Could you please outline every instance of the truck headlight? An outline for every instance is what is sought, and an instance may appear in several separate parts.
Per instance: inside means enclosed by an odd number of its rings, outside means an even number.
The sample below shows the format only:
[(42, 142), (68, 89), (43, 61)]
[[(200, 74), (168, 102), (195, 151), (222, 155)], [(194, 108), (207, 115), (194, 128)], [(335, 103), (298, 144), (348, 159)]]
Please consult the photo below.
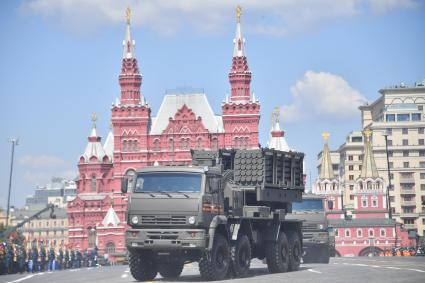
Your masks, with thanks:
[(138, 224), (139, 220), (138, 216), (134, 216), (131, 218), (131, 222), (134, 224)]
[(196, 221), (196, 217), (194, 216), (190, 216), (188, 219), (188, 223), (193, 225), (193, 223), (194, 225)]
[(319, 224), (318, 227), (318, 229), (323, 230), (324, 226), (323, 224)]

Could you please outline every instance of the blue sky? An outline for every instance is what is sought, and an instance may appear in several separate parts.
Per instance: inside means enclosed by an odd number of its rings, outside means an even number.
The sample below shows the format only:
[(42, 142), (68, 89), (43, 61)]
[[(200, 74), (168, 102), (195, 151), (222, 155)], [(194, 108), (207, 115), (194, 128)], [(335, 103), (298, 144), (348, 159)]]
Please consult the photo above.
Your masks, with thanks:
[(249, 65), (253, 74), (252, 89), (261, 102), (260, 140), (263, 146), (267, 141), (271, 110), (277, 106), (282, 107), (282, 123), (289, 146), (307, 154), (307, 173), (311, 173), (314, 181), (316, 156), (322, 147), (321, 132), (328, 130), (331, 134), (330, 145), (333, 149), (343, 143), (349, 131), (360, 128), (360, 112), (356, 109), (362, 102), (376, 100), (380, 88), (402, 82), (410, 84), (425, 79), (425, 5), (423, 1), (407, 0), (319, 0), (315, 1), (267, 0), (234, 1), (228, 0), (206, 1), (196, 0), (154, 1), (76, 0), (71, 2), (63, 0), (0, 1), (0, 92), (3, 108), (0, 115), (0, 207), (6, 204), (10, 159), (10, 144), (7, 137), (19, 137), (20, 143), (16, 149), (12, 204), (21, 205), (37, 184), (43, 185), (53, 176), (74, 177), (77, 173), (77, 159), (84, 149), (91, 126), (90, 117), (93, 111), (97, 112), (99, 133), (105, 138), (108, 131), (111, 104), (119, 94), (118, 77), (120, 69), (125, 24), (124, 11), (128, 4), (133, 8), (133, 36), (136, 41), (136, 54), (143, 77), (142, 92), (156, 114), (166, 89), (187, 86), (204, 89), (215, 112), (220, 114), (220, 103), (229, 92), (228, 73), (231, 63), (235, 27), (234, 8), (238, 2), (243, 8), (242, 23)]

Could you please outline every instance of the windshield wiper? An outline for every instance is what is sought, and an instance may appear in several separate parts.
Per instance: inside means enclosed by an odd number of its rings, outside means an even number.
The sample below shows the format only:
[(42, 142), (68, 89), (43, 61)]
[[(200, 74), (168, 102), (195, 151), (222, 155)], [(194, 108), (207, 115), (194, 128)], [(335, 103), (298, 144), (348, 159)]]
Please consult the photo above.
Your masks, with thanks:
[(164, 194), (168, 196), (169, 198), (173, 198), (172, 197), (168, 192), (164, 191), (158, 191), (158, 193)]
[(187, 198), (190, 198), (188, 197), (190, 196), (185, 193), (181, 191), (175, 191), (175, 193), (182, 194)]

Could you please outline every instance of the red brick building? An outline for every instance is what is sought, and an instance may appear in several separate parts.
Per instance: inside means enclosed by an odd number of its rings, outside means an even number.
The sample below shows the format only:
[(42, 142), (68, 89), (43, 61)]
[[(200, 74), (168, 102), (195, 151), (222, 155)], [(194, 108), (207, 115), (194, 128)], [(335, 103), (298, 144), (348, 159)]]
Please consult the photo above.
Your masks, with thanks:
[(258, 131), (260, 116), (260, 103), (250, 91), (251, 73), (245, 53), (245, 41), (242, 35), (240, 21), (237, 22), (233, 56), (229, 73), (230, 97), (225, 98), (221, 106), (222, 115), (215, 115), (204, 93), (178, 94), (166, 94), (155, 117), (146, 99), (152, 94), (141, 95), (142, 77), (135, 54), (135, 44), (131, 32), (130, 19), (127, 19), (125, 38), (123, 44), (123, 55), (121, 69), (118, 79), (121, 91), (120, 98), (111, 108), (111, 131), (103, 144), (96, 130), (96, 116), (93, 117), (93, 125), (86, 149), (79, 159), (78, 166), (77, 197), (68, 203), (69, 241), (73, 247), (83, 249), (92, 248), (96, 245), (102, 253), (122, 253), (125, 249), (124, 237), (127, 196), (120, 192), (121, 178), (126, 175), (132, 175), (139, 168), (156, 164), (164, 165), (171, 164), (189, 164), (191, 160), (190, 149), (199, 148), (206, 149), (229, 148), (258, 148)]

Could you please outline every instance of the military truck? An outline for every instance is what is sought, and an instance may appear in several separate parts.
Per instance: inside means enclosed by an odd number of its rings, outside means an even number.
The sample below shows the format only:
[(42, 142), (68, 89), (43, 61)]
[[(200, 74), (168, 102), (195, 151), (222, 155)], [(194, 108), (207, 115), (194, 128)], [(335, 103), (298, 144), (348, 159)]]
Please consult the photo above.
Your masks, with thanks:
[(322, 196), (310, 194), (304, 194), (302, 202), (298, 203), (294, 203), (292, 214), (286, 217), (301, 220), (303, 220), (302, 228), (303, 246), (303, 263), (329, 263), (329, 259), (331, 254), (334, 249), (334, 241), (332, 237), (332, 229), (328, 225), (328, 221), (326, 217), (326, 213), (324, 207), (325, 198)]
[(163, 277), (169, 279), (178, 277), (181, 273), (185, 263), (198, 262), (202, 280), (222, 280), (228, 276), (239, 277), (247, 276), (252, 258), (266, 259), (268, 268), (271, 273), (291, 271), (299, 269), (301, 260), (302, 246), (301, 221), (286, 218), (287, 213), (291, 212), (293, 202), (300, 202), (304, 191), (303, 174), (303, 153), (278, 151), (269, 149), (247, 150), (192, 151), (192, 166), (157, 166), (142, 168), (132, 179), (122, 180), (122, 192), (129, 195), (127, 221), (130, 228), (126, 232), (126, 246), (129, 252), (129, 262), (131, 275), (138, 281), (152, 280), (159, 273)]

